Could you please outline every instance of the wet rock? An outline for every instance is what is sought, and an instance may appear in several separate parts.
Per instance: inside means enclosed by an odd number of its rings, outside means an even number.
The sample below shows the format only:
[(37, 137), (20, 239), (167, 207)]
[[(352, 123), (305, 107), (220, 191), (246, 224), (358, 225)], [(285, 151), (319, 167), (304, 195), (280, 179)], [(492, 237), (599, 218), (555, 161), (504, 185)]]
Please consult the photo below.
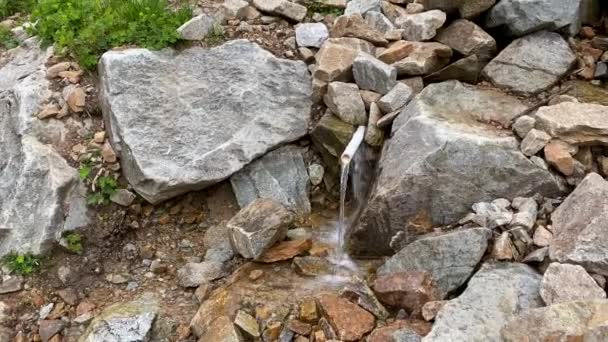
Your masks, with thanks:
[(608, 335), (605, 329), (604, 317), (608, 314), (608, 300), (594, 300), (592, 301), (581, 301), (562, 303), (545, 307), (528, 310), (523, 310), (514, 317), (502, 328), (501, 336), (504, 341), (512, 342), (529, 340), (534, 341), (564, 341), (576, 339), (587, 341), (604, 341)]
[(356, 14), (364, 15), (370, 12), (381, 12), (381, 0), (352, 0), (347, 3), (345, 11), (345, 15)]
[(532, 117), (527, 115), (523, 115), (515, 120), (515, 121), (512, 125), (513, 130), (514, 130), (519, 137), (523, 139), (528, 133), (530, 131), (535, 127), (536, 120)]
[(318, 276), (330, 274), (333, 270), (333, 265), (325, 258), (318, 257), (312, 256), (305, 256), (303, 257), (294, 257), (293, 263), (295, 267), (297, 273), (306, 276)]
[(515, 313), (543, 306), (542, 300), (538, 294), (541, 278), (532, 268), (523, 264), (499, 263), (484, 264), (470, 280), (465, 291), (457, 298), (449, 301), (441, 310), (437, 316), (431, 332), (422, 341), (500, 341), (500, 330)]
[(301, 240), (283, 241), (266, 251), (258, 260), (265, 263), (270, 263), (287, 260), (291, 259), (309, 250), (312, 245), (312, 241), (309, 239), (303, 239)]
[(270, 199), (281, 204), (287, 208), (301, 214), (309, 214), (311, 209), (309, 199), (309, 179), (304, 162), (301, 148), (290, 145), (273, 151), (260, 158), (233, 175), (230, 179), (239, 206), (243, 208), (259, 198)]
[(286, 0), (253, 0), (251, 4), (256, 7), (260, 11), (272, 14), (283, 16), (294, 21), (300, 22), (304, 19), (307, 13), (307, 8), (302, 5)]
[[(369, 12), (365, 15), (365, 19), (368, 26), (374, 30), (385, 34), (385, 39), (387, 33), (392, 31), (396, 28), (391, 21), (385, 16), (379, 12)], [(401, 38), (401, 33), (397, 39), (397, 40)]]
[(188, 263), (177, 271), (177, 276), (181, 287), (197, 287), (213, 280), (221, 278), (226, 274), (223, 268), (222, 263), (214, 261), (206, 261), (199, 263)]
[(280, 204), (271, 200), (263, 199), (257, 199), (246, 207), (240, 210), (227, 224), (229, 231), (229, 235), (234, 249), (245, 258), (249, 258), (258, 259), (275, 243), (284, 239), (289, 225), (294, 221), (294, 215)]
[(382, 113), (380, 109), (376, 103), (372, 103), (370, 107), (368, 124), (367, 128), (365, 132), (364, 140), (368, 145), (373, 146), (382, 146), (385, 138), (385, 133), (383, 129), (378, 126), (378, 122), (382, 117)]
[(316, 322), (318, 318), (317, 306), (314, 298), (308, 297), (303, 300), (299, 307), (299, 319), (305, 322)]
[(431, 10), (429, 11), (401, 16), (395, 22), (396, 26), (404, 30), (403, 37), (406, 41), (423, 41), (432, 39), (436, 34), (437, 30), (442, 27), (446, 20), (446, 14), (439, 10)]
[(553, 238), (549, 252), (552, 260), (562, 263), (571, 263), (580, 265), (590, 272), (597, 273), (603, 275), (608, 275), (608, 245), (606, 228), (608, 230), (608, 183), (602, 177), (595, 173), (590, 173), (551, 215)]
[(369, 90), (382, 94), (388, 93), (396, 84), (397, 72), (395, 68), (385, 63), (366, 53), (360, 52), (355, 59), (353, 63), (353, 74), (356, 82), (360, 89)]
[(439, 312), (445, 305), (449, 301), (442, 300), (440, 301), (430, 301), (424, 304), (422, 308), (422, 314), (423, 318), (427, 321), (431, 321), (435, 319), (435, 318)]
[(329, 32), (325, 24), (321, 23), (305, 23), (296, 25), (295, 29), (296, 39), (298, 46), (305, 47), (309, 47), (320, 48), (325, 40), (329, 39)]
[(520, 147), (523, 153), (527, 156), (532, 156), (536, 154), (544, 148), (547, 143), (551, 140), (551, 136), (543, 131), (535, 129), (530, 130), (522, 141)]
[(540, 193), (548, 197), (556, 197), (561, 191), (561, 185), (551, 173), (534, 164), (520, 152), (516, 138), (507, 132), (485, 123), (497, 122), (506, 127), (527, 108), (516, 99), (497, 91), (482, 89), (455, 81), (449, 81), (428, 86), (409, 103), (393, 123), (391, 140), (385, 148), (380, 159), (379, 174), (359, 220), (353, 227), (349, 240), (354, 253), (387, 254), (391, 252), (389, 246), (391, 238), (401, 231), (407, 243), (417, 236), (430, 231), (433, 226), (452, 223), (462, 218), (474, 203), (499, 197), (512, 198)]
[(209, 328), (203, 336), (201, 336), (200, 341), (207, 341), (230, 342), (241, 342), (245, 341), (245, 340), (241, 333), (237, 330), (235, 326), (232, 322), (229, 317), (225, 316), (220, 316), (211, 323)]
[(260, 328), (258, 323), (256, 319), (247, 313), (241, 310), (239, 310), (236, 315), (234, 323), (245, 332), (245, 333), (253, 338), (260, 337)]
[(423, 237), (409, 244), (388, 260), (378, 271), (378, 276), (390, 275), (395, 273), (421, 271), (430, 273), (432, 277), (436, 282), (440, 291), (440, 299), (444, 298), (447, 293), (460, 287), (472, 273), (486, 251), (491, 232), (485, 228), (473, 228), (453, 231), (436, 236)]
[(557, 33), (542, 31), (517, 39), (510, 44), (484, 68), (483, 74), (496, 86), (527, 94), (540, 92), (547, 89), (553, 85), (565, 75), (575, 61), (575, 55), (571, 50), (566, 41)]
[(347, 298), (351, 302), (355, 303), (369, 312), (379, 319), (383, 320), (388, 319), (389, 313), (380, 302), (372, 290), (368, 287), (366, 283), (362, 281), (356, 281), (346, 285), (340, 292), (341, 297)]
[(483, 58), (489, 58), (493, 56), (496, 51), (496, 42), (493, 37), (486, 33), (483, 29), (472, 22), (465, 19), (459, 19), (451, 23), (451, 24), (437, 35), (436, 41), (446, 45), (465, 56), (476, 55)]
[(546, 132), (553, 137), (571, 144), (608, 144), (608, 106), (586, 103), (565, 102), (556, 105), (543, 107), (539, 108), (535, 116), (537, 122), (536, 126)]
[(84, 342), (102, 342), (146, 341), (149, 340), (152, 325), (156, 317), (159, 310), (159, 305), (157, 300), (148, 293), (140, 298), (130, 302), (114, 304), (108, 307), (91, 322), (80, 340)]
[(439, 43), (407, 42), (406, 44), (411, 45), (411, 50), (406, 57), (397, 61), (392, 64), (397, 70), (399, 76), (413, 76), (430, 74), (440, 69), (449, 63), (449, 61), (452, 55), (452, 51), (449, 47)]
[[(100, 69), (104, 118), (114, 146), (121, 155), (123, 174), (138, 193), (148, 201), (155, 203), (189, 191), (201, 189), (225, 179), (256, 158), (279, 145), (296, 140), (306, 134), (310, 118), (311, 81), (305, 63), (278, 59), (257, 45), (243, 40), (236, 40), (211, 49), (194, 48), (185, 50), (178, 54), (135, 49), (108, 52), (101, 58)], [(158, 80), (151, 85), (141, 80), (152, 78)], [(280, 120), (272, 113), (283, 112)]]
[(562, 141), (557, 140), (553, 140), (546, 145), (544, 149), (544, 154), (546, 161), (564, 175), (569, 176), (573, 175), (574, 171), (574, 165), (575, 161), (570, 152), (570, 146)]
[(317, 53), (315, 57), (317, 64), (317, 68), (313, 74), (314, 78), (325, 82), (340, 81), (348, 81), (352, 79), (352, 65), (355, 58), (360, 51), (371, 54), (375, 53), (373, 45), (363, 40), (355, 38), (329, 38)]
[(582, 266), (556, 263), (551, 263), (545, 272), (542, 281), (540, 289), (540, 294), (546, 304), (551, 305), (564, 302), (577, 301), (583, 301), (606, 298), (606, 293), (586, 271)]
[(358, 38), (369, 42), (375, 45), (386, 46), (388, 42), (381, 33), (372, 29), (365, 21), (361, 15), (357, 14), (351, 15), (342, 15), (336, 19), (331, 30), (331, 37), (335, 38), (342, 37), (347, 37)]
[(325, 294), (318, 298), (319, 305), (324, 315), (335, 331), (339, 339), (345, 341), (355, 341), (359, 340), (366, 334), (371, 331), (374, 327), (375, 320), (373, 315), (356, 305), (345, 299), (329, 294)]
[(412, 99), (414, 95), (414, 91), (407, 85), (403, 83), (397, 83), (388, 93), (380, 98), (377, 102), (378, 107), (382, 110), (383, 113), (389, 113), (400, 109), (406, 105)]
[(329, 174), (333, 173), (337, 174), (339, 166), (338, 161), (339, 157), (350, 140), (354, 132), (354, 126), (339, 119), (334, 115), (327, 111), (311, 132), (311, 137), (314, 144), (320, 152), (327, 167), (325, 172)]
[(219, 24), (218, 20), (212, 16), (207, 14), (201, 14), (191, 19), (178, 28), (177, 31), (182, 39), (187, 40), (201, 40), (205, 39), (214, 26)]
[(475, 54), (461, 59), (431, 74), (424, 77), (424, 80), (429, 83), (434, 82), (438, 82), (450, 80), (457, 80), (473, 84), (477, 82), (481, 72), (486, 63), (485, 61), (479, 59)]
[(514, 0), (499, 1), (500, 2), (490, 10), (486, 19), (486, 25), (491, 28), (495, 27), (504, 26), (510, 34), (517, 36), (522, 36), (535, 31), (542, 30), (547, 30), (551, 31), (564, 28), (572, 35), (576, 34), (579, 30), (580, 26), (579, 8), (580, 4), (580, 0), (560, 0), (538, 1)]
[(328, 85), (328, 91), (324, 98), (324, 102), (331, 111), (343, 121), (352, 125), (365, 125), (367, 122), (367, 114), (365, 110), (365, 106), (359, 92), (359, 88), (354, 84), (339, 82), (333, 82)]
[(405, 309), (411, 314), (420, 314), (423, 306), (426, 302), (433, 301), (440, 299), (440, 293), (432, 276), (428, 272), (414, 271), (409, 272), (397, 272), (379, 276), (374, 282), (373, 288), (379, 300), (384, 303), (392, 307)]

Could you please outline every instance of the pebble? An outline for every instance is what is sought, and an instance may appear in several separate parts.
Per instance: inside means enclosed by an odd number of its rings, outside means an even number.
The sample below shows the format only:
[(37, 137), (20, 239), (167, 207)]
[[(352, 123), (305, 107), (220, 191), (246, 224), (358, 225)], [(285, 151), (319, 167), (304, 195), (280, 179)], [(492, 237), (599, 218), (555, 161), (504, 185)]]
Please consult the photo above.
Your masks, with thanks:
[(262, 270), (257, 269), (252, 271), (249, 274), (249, 279), (253, 281), (254, 281), (262, 277), (264, 273)]

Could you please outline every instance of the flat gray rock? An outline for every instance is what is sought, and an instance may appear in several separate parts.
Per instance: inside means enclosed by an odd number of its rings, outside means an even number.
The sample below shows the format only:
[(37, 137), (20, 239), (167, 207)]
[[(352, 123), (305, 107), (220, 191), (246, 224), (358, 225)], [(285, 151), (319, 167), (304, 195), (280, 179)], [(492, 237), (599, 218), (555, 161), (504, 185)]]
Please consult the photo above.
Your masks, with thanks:
[(534, 116), (537, 128), (541, 129), (553, 137), (575, 145), (582, 144), (598, 144), (603, 145), (608, 144), (608, 106), (589, 103), (564, 102), (555, 105), (542, 107), (538, 110)]
[(396, 26), (404, 30), (403, 37), (406, 41), (423, 41), (431, 39), (436, 35), (438, 29), (442, 27), (446, 20), (446, 15), (443, 11), (437, 10), (431, 10), (429, 11), (401, 16), (395, 22)]
[(547, 305), (557, 304), (562, 302), (604, 299), (606, 298), (606, 293), (597, 283), (585, 270), (584, 268), (578, 265), (551, 263), (544, 273), (540, 291), (541, 296)]
[(112, 143), (121, 156), (123, 173), (135, 190), (151, 203), (156, 203), (189, 191), (201, 189), (224, 180), (258, 157), (279, 145), (296, 140), (305, 135), (310, 121), (311, 93), (311, 80), (305, 63), (279, 59), (257, 45), (243, 40), (236, 40), (212, 49), (193, 48), (177, 53), (171, 50), (156, 52), (143, 49), (132, 49), (108, 52), (101, 57), (100, 70), (102, 94), (101, 99), (106, 128), (110, 130)]
[(571, 50), (567, 42), (557, 33), (542, 31), (515, 40), (509, 45), (483, 69), (483, 75), (491, 81), (494, 85), (524, 94), (536, 93), (547, 89), (556, 83), (565, 75), (576, 60), (576, 56)]
[(380, 94), (387, 94), (397, 83), (397, 71), (394, 67), (383, 62), (371, 55), (363, 52), (360, 52), (354, 60), (353, 65), (353, 75), (356, 82), (360, 89), (373, 91)]
[(497, 342), (502, 341), (500, 335), (501, 328), (505, 325), (512, 316), (522, 311), (539, 307), (543, 305), (539, 292), (541, 277), (536, 271), (527, 265), (515, 263), (489, 263), (483, 265), (479, 271), (471, 278), (465, 291), (457, 298), (449, 301), (439, 312), (430, 333), (421, 340), (425, 342), (484, 342), (488, 341)]
[(497, 48), (495, 39), (487, 33), (480, 27), (471, 21), (464, 19), (458, 19), (452, 23), (438, 34), (435, 40), (457, 51), (465, 56), (476, 55), (483, 58), (491, 58), (495, 52)]
[(461, 286), (471, 275), (485, 253), (488, 245), (488, 240), (491, 236), (491, 230), (484, 228), (473, 228), (453, 231), (435, 236), (423, 237), (411, 243), (389, 259), (383, 266), (378, 269), (378, 275), (383, 275), (400, 272), (421, 271), (429, 272), (437, 283), (442, 298), (445, 298), (447, 294)]
[(346, 15), (357, 14), (364, 15), (369, 12), (381, 12), (381, 0), (350, 0), (347, 4), (344, 14)]
[(349, 241), (354, 252), (364, 254), (390, 254), (389, 244), (394, 234), (401, 233), (406, 241), (413, 241), (417, 236), (431, 231), (433, 226), (453, 223), (462, 218), (474, 203), (501, 198), (511, 199), (540, 193), (550, 197), (561, 193), (560, 183), (553, 174), (537, 166), (519, 151), (519, 144), (510, 130), (497, 128), (492, 122), (508, 127), (513, 119), (525, 111), (526, 107), (517, 99), (497, 91), (482, 89), (455, 81), (430, 84), (406, 106), (393, 122), (392, 137), (385, 147), (379, 162), (379, 173), (364, 210), (352, 229)]
[(240, 207), (245, 207), (256, 199), (261, 198), (271, 199), (300, 214), (309, 214), (311, 209), (309, 198), (309, 178), (302, 155), (302, 149), (296, 146), (285, 146), (271, 152), (247, 166), (242, 170), (233, 175), (230, 179), (233, 189)]

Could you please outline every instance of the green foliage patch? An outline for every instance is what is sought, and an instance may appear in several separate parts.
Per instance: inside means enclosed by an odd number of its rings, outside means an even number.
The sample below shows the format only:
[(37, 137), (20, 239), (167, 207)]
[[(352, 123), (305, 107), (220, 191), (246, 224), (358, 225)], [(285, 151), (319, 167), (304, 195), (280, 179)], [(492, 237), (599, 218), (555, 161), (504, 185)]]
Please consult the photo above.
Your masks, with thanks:
[(23, 254), (15, 253), (10, 253), (3, 258), (3, 262), (8, 268), (10, 272), (20, 275), (28, 275), (33, 273), (37, 271), (40, 267), (40, 259), (32, 254), (30, 253)]
[(2, 20), (17, 13), (23, 13), (21, 14), (29, 13), (34, 7), (36, 0), (0, 0), (0, 20)]
[(82, 236), (78, 233), (71, 232), (71, 233), (66, 234), (64, 237), (66, 245), (65, 247), (71, 252), (77, 254), (81, 254), (83, 250), (82, 240)]
[(118, 186), (118, 182), (113, 177), (107, 176), (102, 176), (97, 179), (96, 185), (97, 191), (88, 195), (87, 199), (87, 203), (93, 205), (101, 205), (110, 203), (110, 198), (117, 190)]
[(328, 15), (339, 16), (343, 14), (345, 10), (334, 7), (328, 6), (322, 3), (318, 2), (314, 0), (310, 0), (303, 4), (307, 8), (307, 12), (311, 17), (315, 13), (319, 13), (323, 15)]
[(18, 46), (20, 44), (19, 43), (14, 37), (10, 30), (2, 26), (0, 26), (0, 47), (2, 47), (6, 49), (11, 49)]

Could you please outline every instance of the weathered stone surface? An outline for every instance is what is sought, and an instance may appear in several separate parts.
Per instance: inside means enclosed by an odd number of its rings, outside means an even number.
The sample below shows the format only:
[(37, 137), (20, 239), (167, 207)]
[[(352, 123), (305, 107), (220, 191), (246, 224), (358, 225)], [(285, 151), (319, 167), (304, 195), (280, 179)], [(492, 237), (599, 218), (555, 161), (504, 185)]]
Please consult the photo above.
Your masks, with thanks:
[(397, 61), (392, 64), (397, 70), (399, 76), (410, 76), (425, 75), (436, 71), (440, 69), (448, 63), (452, 55), (452, 51), (449, 47), (442, 44), (433, 42), (429, 43), (421, 42), (407, 42), (407, 44), (411, 45), (411, 49), (405, 58)]
[(448, 302), (439, 312), (431, 331), (422, 341), (428, 342), (435, 341), (501, 341), (500, 334), (501, 329), (513, 315), (525, 310), (539, 307), (543, 305), (542, 300), (538, 294), (541, 280), (541, 276), (529, 266), (523, 264), (509, 263), (490, 263), (484, 265), (470, 280), (465, 291), (458, 297)]
[(226, 273), (223, 268), (223, 263), (216, 261), (206, 261), (199, 263), (188, 263), (179, 269), (177, 273), (179, 284), (183, 287), (197, 287), (201, 285), (220, 278), (227, 274)]
[(374, 91), (381, 94), (386, 94), (396, 85), (397, 73), (396, 69), (394, 67), (387, 64), (366, 53), (360, 52), (355, 59), (353, 63), (353, 73), (355, 81), (359, 87), (361, 89)]
[(309, 188), (309, 179), (304, 162), (301, 148), (294, 146), (285, 146), (271, 152), (247, 166), (240, 171), (231, 176), (230, 181), (240, 207), (245, 207), (258, 198), (264, 198), (273, 200), (292, 210), (302, 214), (310, 213)]
[(516, 119), (512, 125), (513, 130), (514, 130), (519, 137), (523, 139), (528, 133), (531, 130), (535, 127), (536, 120), (532, 116), (524, 115)]
[(575, 61), (575, 55), (571, 50), (567, 42), (557, 33), (542, 31), (515, 40), (510, 44), (484, 68), (483, 73), (494, 85), (522, 93), (536, 93), (546, 89), (553, 85), (568, 71)]
[(385, 137), (385, 133), (383, 129), (378, 126), (378, 122), (382, 117), (382, 112), (379, 107), (376, 103), (372, 103), (370, 107), (368, 125), (366, 129), (364, 139), (367, 144), (371, 146), (382, 146)]
[(443, 300), (439, 301), (430, 301), (424, 304), (422, 308), (422, 314), (423, 318), (427, 321), (431, 321), (434, 320), (438, 313), (448, 302), (447, 300)]
[(260, 11), (283, 16), (289, 19), (300, 22), (304, 19), (307, 13), (307, 9), (305, 6), (286, 0), (253, 0), (252, 5), (256, 7)]
[(387, 94), (380, 98), (377, 102), (378, 107), (382, 110), (383, 113), (389, 113), (400, 109), (410, 102), (414, 95), (414, 90), (407, 85), (403, 83), (397, 83)]
[(432, 82), (438, 82), (450, 80), (457, 80), (473, 84), (476, 84), (483, 68), (487, 63), (487, 61), (481, 59), (476, 55), (471, 55), (448, 65), (441, 69), (431, 74), (424, 77), (424, 81), (431, 83)]
[(451, 24), (437, 35), (436, 40), (441, 43), (466, 56), (475, 55), (479, 57), (486, 58), (492, 57), (496, 50), (496, 42), (493, 37), (486, 33), (483, 29), (472, 22), (465, 19), (459, 19), (451, 23)]
[[(338, 159), (354, 133), (354, 126), (344, 122), (328, 111), (320, 120), (311, 132), (311, 137), (314, 144), (322, 156), (326, 166), (326, 171), (330, 174), (338, 175), (339, 167)], [(324, 179), (332, 179), (330, 176)], [(330, 184), (330, 187), (334, 185)]]
[(431, 324), (420, 320), (408, 320), (398, 319), (392, 323), (376, 329), (369, 335), (368, 340), (370, 342), (397, 342), (395, 341), (403, 342), (400, 340), (396, 339), (395, 334), (399, 332), (408, 331), (416, 334), (419, 336), (425, 336), (430, 330)]
[(513, 228), (518, 227), (523, 227), (527, 230), (530, 231), (535, 225), (538, 213), (538, 205), (536, 201), (532, 197), (526, 198), (521, 197), (519, 198), (514, 198), (512, 206), (519, 211), (514, 214), (509, 227)]
[(566, 143), (559, 140), (553, 140), (546, 145), (544, 149), (544, 155), (547, 162), (554, 167), (560, 172), (566, 176), (571, 176), (574, 172), (574, 165), (575, 161), (570, 152), (569, 153), (570, 146)]
[(386, 16), (394, 23), (400, 16), (407, 15), (409, 14), (406, 9), (398, 5), (392, 3), (388, 1), (381, 1), (381, 9), (382, 13)]
[(187, 40), (202, 40), (206, 38), (208, 34), (215, 25), (219, 24), (218, 20), (212, 16), (207, 14), (201, 14), (191, 19), (178, 28), (177, 31), (182, 39)]
[(85, 342), (105, 342), (148, 341), (150, 337), (152, 326), (159, 310), (159, 306), (158, 301), (151, 295), (147, 294), (132, 302), (114, 304), (108, 307), (91, 322), (86, 331), (78, 341)]
[(416, 236), (429, 231), (432, 226), (452, 223), (462, 218), (474, 203), (502, 197), (508, 199), (540, 193), (551, 198), (561, 193), (560, 183), (551, 173), (533, 163), (520, 152), (516, 138), (509, 131), (501, 130), (487, 123), (496, 122), (508, 127), (513, 119), (526, 110), (525, 106), (515, 98), (496, 91), (482, 89), (455, 81), (449, 81), (428, 86), (407, 105), (393, 123), (392, 136), (379, 161), (379, 173), (367, 203), (349, 238), (353, 251), (360, 253), (390, 253), (389, 242), (400, 231), (406, 241), (412, 241)]
[(415, 45), (403, 40), (398, 41), (390, 44), (387, 49), (383, 50), (377, 57), (382, 61), (386, 63), (391, 64), (403, 59), (413, 52)]
[(384, 37), (383, 33), (374, 30), (368, 25), (361, 15), (357, 14), (353, 14), (351, 15), (342, 15), (336, 19), (331, 30), (331, 37), (335, 38), (344, 37), (350, 37), (362, 39), (374, 44), (383, 46), (389, 43)]
[(420, 314), (423, 306), (426, 302), (440, 300), (440, 294), (436, 284), (430, 273), (421, 271), (411, 271), (409, 272), (397, 272), (381, 275), (375, 279), (373, 287), (377, 297), (382, 302), (394, 308), (403, 309), (407, 310), (411, 314)]
[(51, 338), (61, 332), (65, 328), (66, 324), (63, 320), (55, 319), (53, 320), (41, 320), (39, 323), (39, 328), (38, 332), (43, 342), (51, 341)]
[(308, 251), (312, 246), (312, 241), (309, 239), (301, 239), (299, 240), (285, 241), (281, 242), (268, 250), (264, 254), (259, 260), (259, 261), (267, 263), (271, 263), (291, 259), (299, 255)]
[(525, 341), (558, 341), (562, 342), (577, 340), (597, 342), (605, 341), (608, 336), (605, 325), (608, 308), (608, 300), (595, 300), (593, 301), (581, 301), (562, 303), (545, 307), (528, 310), (524, 310), (512, 319), (502, 328), (501, 335), (503, 340), (508, 342)]
[(27, 252), (40, 253), (48, 249), (64, 230), (70, 230), (87, 224), (85, 195), (77, 171), (67, 163), (50, 143), (61, 145), (66, 133), (66, 128), (62, 122), (52, 119), (41, 121), (36, 118), (40, 106), (45, 99), (51, 96), (50, 84), (46, 77), (45, 62), (49, 54), (39, 49), (35, 40), (31, 39), (7, 54), (8, 62), (0, 70), (0, 133), (0, 185), (0, 256), (12, 251), (23, 253)]
[(365, 281), (359, 281), (359, 280), (346, 285), (340, 292), (340, 296), (347, 299), (352, 302), (355, 303), (371, 313), (379, 319), (385, 320), (389, 317), (389, 313), (377, 298), (375, 294)]
[(368, 12), (365, 16), (365, 20), (369, 27), (376, 31), (380, 32), (386, 35), (389, 32), (393, 31), (395, 28), (394, 24), (385, 16), (379, 12)]
[(321, 23), (303, 23), (295, 26), (296, 40), (298, 46), (305, 47), (311, 47), (320, 48), (325, 40), (329, 39), (329, 32), (325, 24)]
[(315, 57), (317, 64), (317, 68), (314, 72), (314, 78), (325, 82), (340, 81), (349, 81), (353, 79), (352, 70), (353, 61), (360, 51), (365, 52), (370, 54), (374, 54), (374, 48), (372, 44), (363, 40), (355, 38), (330, 38), (325, 42), (317, 53)]
[(436, 236), (423, 237), (411, 243), (389, 259), (378, 271), (378, 275), (388, 275), (399, 272), (424, 271), (429, 272), (439, 287), (441, 299), (445, 298), (448, 292), (454, 290), (463, 284), (472, 273), (486, 251), (491, 232), (485, 228), (474, 228), (454, 231)]
[(234, 323), (236, 325), (240, 328), (249, 336), (253, 338), (260, 337), (260, 328), (258, 323), (256, 319), (246, 312), (242, 310), (239, 310), (235, 318)]
[(281, 144), (296, 140), (306, 134), (310, 118), (311, 81), (305, 63), (278, 59), (257, 45), (243, 40), (236, 40), (212, 49), (191, 48), (176, 54), (170, 51), (154, 52), (143, 49), (134, 49), (107, 52), (101, 59), (100, 68), (104, 118), (115, 148), (121, 155), (123, 174), (138, 193), (148, 201), (156, 203), (188, 191), (200, 189), (225, 179), (259, 156)]
[(480, 202), (473, 204), (472, 208), (475, 213), (472, 219), (476, 224), (487, 228), (492, 229), (509, 224), (512, 219), (513, 213), (510, 207), (510, 202), (502, 197), (491, 202)]
[(590, 272), (596, 273), (607, 276), (608, 272), (608, 225), (608, 183), (602, 177), (595, 173), (590, 173), (551, 215), (552, 223), (553, 240), (550, 246), (550, 255), (551, 259), (561, 263), (571, 263), (580, 265)]
[(242, 342), (245, 340), (241, 333), (235, 326), (232, 322), (229, 317), (225, 316), (220, 316), (213, 321), (203, 336), (201, 336), (200, 341), (206, 341), (229, 342)]
[(347, 3), (345, 11), (345, 15), (357, 14), (364, 15), (369, 12), (381, 12), (381, 0), (352, 0)]
[(421, 0), (417, 2), (424, 6), (425, 9), (439, 9), (450, 13), (458, 11), (461, 17), (468, 19), (477, 16), (493, 6), (497, 0)]
[(225, 0), (222, 4), (222, 10), (226, 17), (231, 18), (246, 19), (249, 9), (249, 3), (243, 0)]
[(551, 263), (544, 273), (540, 289), (540, 294), (546, 304), (551, 305), (564, 302), (577, 301), (583, 301), (599, 299), (605, 299), (606, 295), (605, 291), (599, 287), (595, 280), (586, 272), (584, 268), (578, 265), (574, 265), (555, 263)]
[(365, 110), (365, 105), (360, 95), (357, 85), (348, 83), (338, 82), (333, 82), (328, 85), (328, 91), (324, 98), (324, 101), (329, 110), (343, 121), (356, 126), (361, 125), (365, 125), (367, 122), (367, 114)]
[(500, 1), (489, 12), (485, 22), (488, 27), (493, 27), (504, 26), (510, 34), (517, 36), (522, 36), (535, 31), (542, 30), (548, 30), (552, 31), (566, 27), (567, 31), (572, 35), (578, 33), (580, 26), (580, 0), (553, 0), (539, 1), (517, 0)]
[(425, 12), (414, 14), (410, 14), (397, 18), (396, 23), (395, 21), (396, 26), (404, 30), (403, 34), (403, 38), (408, 41), (423, 41), (431, 39), (436, 35), (438, 29), (442, 27), (446, 20), (446, 14), (439, 10), (431, 10)]
[(553, 137), (562, 140), (571, 144), (601, 144), (608, 145), (608, 106), (588, 103), (564, 102), (556, 105), (541, 107), (536, 113), (535, 117), (537, 121), (536, 126)]
[(274, 201), (266, 199), (257, 199), (241, 210), (227, 223), (227, 227), (230, 231), (229, 235), (234, 249), (245, 258), (250, 258), (257, 259), (263, 255), (265, 251), (275, 243), (284, 239), (288, 228), (295, 218), (294, 215), (280, 204)]
[(530, 130), (522, 141), (520, 147), (523, 153), (527, 156), (532, 156), (534, 155), (544, 148), (547, 143), (551, 140), (551, 136), (543, 131), (535, 129)]
[(357, 305), (343, 298), (328, 294), (324, 294), (318, 298), (319, 306), (325, 316), (331, 325), (340, 340), (347, 341), (357, 341), (361, 339), (363, 335), (371, 331), (374, 327), (375, 320), (374, 316)]

